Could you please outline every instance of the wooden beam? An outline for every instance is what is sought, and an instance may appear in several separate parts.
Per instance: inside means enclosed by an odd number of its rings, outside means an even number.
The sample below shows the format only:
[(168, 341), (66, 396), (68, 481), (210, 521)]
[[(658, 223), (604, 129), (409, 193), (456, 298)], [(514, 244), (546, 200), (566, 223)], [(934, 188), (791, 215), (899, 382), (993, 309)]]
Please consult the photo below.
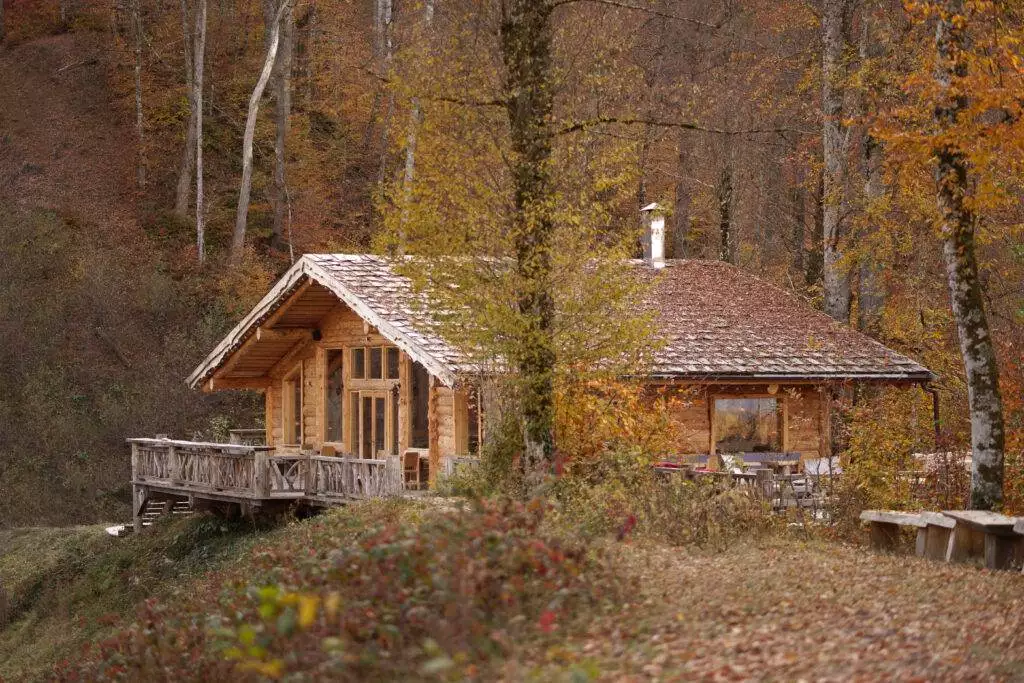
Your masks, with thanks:
[(291, 304), (305, 293), (314, 283), (311, 279), (308, 279), (298, 287), (295, 292), (286, 299), (263, 323), (261, 327), (269, 328), (273, 327), (277, 322), (287, 311)]
[(266, 378), (211, 378), (201, 386), (205, 393), (221, 390), (236, 389), (266, 391), (269, 385), (270, 380)]
[(267, 325), (257, 327), (254, 337), (258, 341), (292, 341), (310, 335), (315, 328), (289, 328), (281, 330), (270, 329)]
[(309, 337), (299, 340), (292, 347), (280, 360), (271, 367), (267, 374), (272, 377), (282, 372), (286, 372), (290, 369), (289, 365), (293, 364), (298, 356), (305, 350), (308, 345), (313, 343)]

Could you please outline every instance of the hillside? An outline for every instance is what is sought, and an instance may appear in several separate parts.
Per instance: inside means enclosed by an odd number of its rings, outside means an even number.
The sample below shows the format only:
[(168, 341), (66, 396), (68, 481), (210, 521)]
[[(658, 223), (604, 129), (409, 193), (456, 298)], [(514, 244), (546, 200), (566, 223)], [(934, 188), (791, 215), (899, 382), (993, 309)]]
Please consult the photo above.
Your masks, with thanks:
[(79, 30), (34, 38), (0, 48), (0, 238), (5, 245), (0, 254), (0, 462), (0, 528), (13, 525), (66, 524), (124, 519), (128, 514), (128, 463), (124, 437), (161, 432), (186, 436), (223, 433), (228, 426), (255, 424), (250, 396), (203, 398), (187, 390), (183, 381), (195, 361), (231, 321), (233, 302), (247, 300), (233, 285), (176, 260), (177, 242), (139, 218), (144, 197), (134, 187), (135, 144), (125, 100), (111, 78), (119, 66), (103, 32)]
[[(22, 680), (22, 666), (37, 671), (66, 658), (84, 642), (112, 635), (83, 660), (62, 666), (62, 680), (151, 680), (154, 666), (177, 680), (248, 679), (247, 672), (315, 680), (501, 679), (527, 680), (820, 679), (1010, 680), (1024, 675), (1022, 576), (871, 553), (859, 547), (775, 533), (718, 547), (670, 546), (650, 539), (621, 543), (560, 530), (555, 518), (532, 531), (537, 515), (524, 509), (502, 508), (502, 515), (461, 512), (432, 503), (374, 503), (356, 505), (262, 534), (250, 535), (196, 519), (135, 540), (86, 540), (89, 530), (8, 533), (0, 561), (0, 580), (21, 574), (14, 599), (29, 585), (35, 596), (0, 635), (0, 675)], [(29, 539), (50, 558), (28, 577), (23, 570)], [(131, 603), (152, 597), (138, 614), (148, 628), (119, 631), (132, 621)]]

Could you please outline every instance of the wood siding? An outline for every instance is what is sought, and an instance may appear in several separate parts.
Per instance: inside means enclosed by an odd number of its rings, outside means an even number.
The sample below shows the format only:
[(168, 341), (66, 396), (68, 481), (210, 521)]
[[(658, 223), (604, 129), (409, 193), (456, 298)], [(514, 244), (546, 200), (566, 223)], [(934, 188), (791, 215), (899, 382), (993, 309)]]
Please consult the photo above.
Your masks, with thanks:
[(713, 398), (732, 398), (772, 396), (784, 404), (782, 441), (785, 450), (799, 452), (803, 458), (823, 457), (827, 451), (827, 440), (823, 438), (827, 416), (827, 401), (823, 401), (821, 387), (816, 385), (779, 385), (773, 394), (769, 392), (769, 384), (693, 384), (688, 385), (673, 385), (669, 392), (674, 400), (672, 415), (677, 424), (680, 435), (678, 454), (704, 454), (712, 452)]

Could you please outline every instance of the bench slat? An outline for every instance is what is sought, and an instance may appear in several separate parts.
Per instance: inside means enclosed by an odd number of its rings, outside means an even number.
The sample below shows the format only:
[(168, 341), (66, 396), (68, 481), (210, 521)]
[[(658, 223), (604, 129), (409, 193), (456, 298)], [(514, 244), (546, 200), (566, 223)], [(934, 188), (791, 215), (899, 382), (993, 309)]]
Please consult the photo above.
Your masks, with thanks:
[(924, 527), (926, 523), (920, 514), (897, 511), (883, 510), (864, 510), (860, 515), (861, 520), (867, 522), (889, 524), (894, 524), (903, 526)]

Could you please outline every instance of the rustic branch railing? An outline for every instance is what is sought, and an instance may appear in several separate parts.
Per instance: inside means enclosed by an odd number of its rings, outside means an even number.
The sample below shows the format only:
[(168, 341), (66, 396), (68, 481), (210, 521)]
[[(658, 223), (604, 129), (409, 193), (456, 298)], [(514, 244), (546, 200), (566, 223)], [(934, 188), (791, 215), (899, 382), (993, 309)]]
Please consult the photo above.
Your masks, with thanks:
[(250, 499), (292, 499), (307, 498), (324, 501), (397, 495), (402, 491), (401, 468), (397, 456), (381, 459), (323, 456), (300, 453), (273, 454), (273, 447), (179, 441), (164, 439), (129, 439), (132, 449), (132, 480), (135, 485), (167, 488), (189, 493), (212, 493)]
[(132, 480), (136, 483), (214, 492), (221, 492), (251, 497), (264, 489), (264, 476), (266, 452), (271, 448), (228, 444), (180, 441), (165, 439), (129, 439), (132, 446)]

